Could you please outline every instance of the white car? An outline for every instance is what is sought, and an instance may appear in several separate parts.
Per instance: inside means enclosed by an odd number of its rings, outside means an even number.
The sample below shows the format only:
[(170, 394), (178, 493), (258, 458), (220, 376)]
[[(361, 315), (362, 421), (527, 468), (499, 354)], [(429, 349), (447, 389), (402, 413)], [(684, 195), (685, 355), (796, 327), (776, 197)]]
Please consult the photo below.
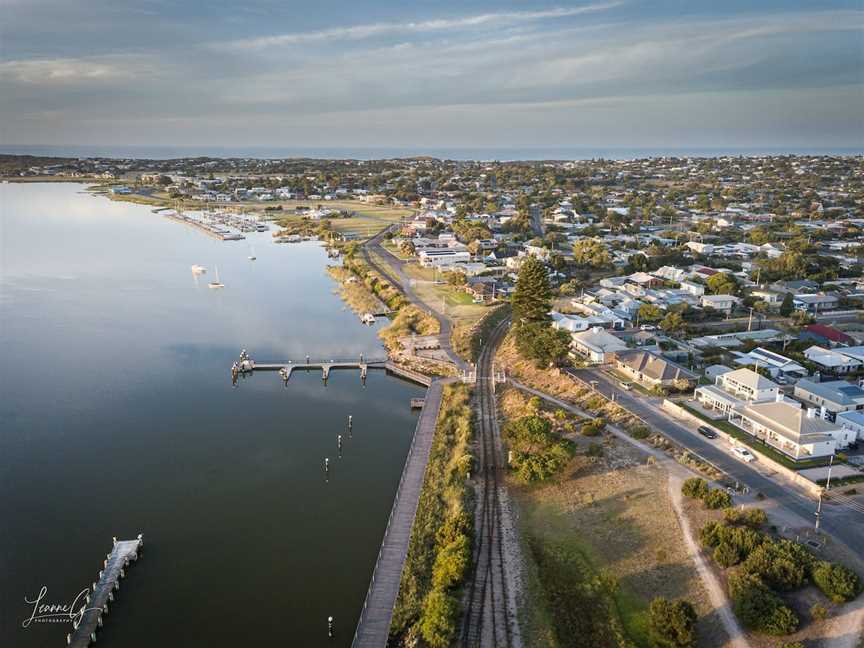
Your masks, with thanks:
[(733, 446), (732, 451), (737, 457), (746, 462), (750, 462), (755, 461), (756, 458), (747, 448), (739, 446)]
[(640, 330), (645, 331), (653, 331), (657, 329), (657, 327), (653, 325), (649, 324), (644, 324), (640, 326)]

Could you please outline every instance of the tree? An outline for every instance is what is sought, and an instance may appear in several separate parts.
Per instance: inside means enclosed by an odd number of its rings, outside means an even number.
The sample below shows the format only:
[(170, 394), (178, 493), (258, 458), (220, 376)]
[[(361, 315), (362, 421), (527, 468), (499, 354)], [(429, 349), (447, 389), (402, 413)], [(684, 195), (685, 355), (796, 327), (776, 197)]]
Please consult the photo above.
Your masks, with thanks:
[(672, 602), (662, 597), (658, 597), (651, 601), (649, 609), (649, 626), (653, 644), (665, 648), (690, 648), (696, 645), (696, 627), (697, 615), (693, 607), (689, 602), (682, 600)]
[(819, 589), (835, 603), (842, 603), (853, 600), (862, 592), (862, 583), (857, 574), (844, 566), (820, 560), (812, 569), (812, 575), (813, 581)]
[(567, 331), (555, 329), (545, 322), (535, 322), (521, 325), (516, 329), (516, 346), (520, 353), (525, 357), (534, 361), (538, 368), (547, 367), (551, 364), (556, 364), (560, 362), (567, 356), (570, 347), (571, 337)]
[(779, 310), (781, 316), (785, 317), (789, 317), (795, 311), (794, 306), (793, 297), (792, 293), (787, 292), (784, 297)]
[(683, 334), (687, 332), (688, 325), (679, 312), (669, 312), (663, 319), (660, 324), (661, 329), (670, 334)]
[(514, 293), (512, 299), (513, 319), (517, 327), (527, 323), (546, 322), (551, 305), (552, 292), (549, 282), (547, 272), (543, 264), (533, 256), (528, 256), (520, 268)]
[(660, 321), (663, 316), (663, 311), (657, 306), (653, 304), (643, 304), (639, 309), (638, 314), (639, 320), (645, 322), (655, 322)]
[(577, 241), (573, 246), (574, 261), (578, 266), (594, 268), (601, 268), (610, 265), (611, 261), (610, 255), (604, 244), (597, 239), (589, 238)]
[(738, 285), (736, 279), (731, 274), (725, 273), (718, 273), (709, 277), (706, 282), (707, 287), (712, 294), (718, 295), (722, 294), (731, 295), (735, 295), (738, 290)]

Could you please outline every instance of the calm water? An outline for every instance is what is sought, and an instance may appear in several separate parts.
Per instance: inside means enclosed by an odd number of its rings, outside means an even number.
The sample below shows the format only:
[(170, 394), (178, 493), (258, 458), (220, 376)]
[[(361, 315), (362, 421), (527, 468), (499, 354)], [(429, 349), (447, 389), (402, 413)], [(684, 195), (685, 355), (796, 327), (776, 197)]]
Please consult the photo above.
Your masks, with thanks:
[[(219, 242), (151, 213), (148, 207), (118, 203), (80, 193), (82, 186), (68, 184), (0, 185), (0, 497), (0, 646), (60, 646), (69, 624), (21, 625), (33, 608), (24, 602), (46, 587), (48, 603), (66, 603), (95, 579), (114, 536), (129, 538), (144, 533), (145, 551), (122, 585), (98, 644), (115, 647), (279, 645), (286, 646), (349, 646), (415, 422), (408, 403), (421, 389), (374, 371), (363, 388), (357, 372), (335, 372), (325, 388), (318, 373), (295, 374), (286, 389), (275, 374), (257, 374), (232, 389), (228, 368), (243, 346), (260, 361), (384, 354), (373, 330), (363, 326), (332, 292), (324, 250), (315, 244), (274, 245), (267, 232), (240, 242)], [(354, 419), (353, 434), (337, 459), (336, 438), (350, 413)], [(206, 285), (216, 265), (226, 289), (213, 292)], [(337, 638), (326, 639), (326, 617), (335, 616)], [(188, 268), (196, 262), (210, 271), (196, 282)], [(324, 483), (323, 457), (331, 460), (330, 480)], [(259, 260), (247, 260), (252, 245)]]

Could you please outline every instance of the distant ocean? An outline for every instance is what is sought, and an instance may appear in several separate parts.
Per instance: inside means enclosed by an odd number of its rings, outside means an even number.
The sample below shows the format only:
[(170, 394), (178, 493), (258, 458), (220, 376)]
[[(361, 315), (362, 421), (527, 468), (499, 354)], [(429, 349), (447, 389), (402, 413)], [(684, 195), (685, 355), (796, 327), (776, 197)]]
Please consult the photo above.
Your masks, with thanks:
[(0, 154), (32, 155), (66, 157), (89, 157), (163, 159), (191, 157), (278, 159), (286, 158), (351, 159), (366, 160), (424, 156), (453, 160), (555, 160), (628, 159), (654, 157), (706, 157), (798, 154), (803, 155), (840, 155), (847, 156), (864, 154), (864, 148), (634, 148), (423, 148), (349, 148), (261, 147), (159, 146), (26, 145), (0, 145)]

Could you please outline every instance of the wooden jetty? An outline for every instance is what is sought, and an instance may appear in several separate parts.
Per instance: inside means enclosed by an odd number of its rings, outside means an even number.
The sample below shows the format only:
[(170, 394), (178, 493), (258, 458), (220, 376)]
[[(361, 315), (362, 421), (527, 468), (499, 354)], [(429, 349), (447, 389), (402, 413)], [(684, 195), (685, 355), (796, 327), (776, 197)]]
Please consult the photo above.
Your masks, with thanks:
[(73, 632), (67, 635), (67, 645), (77, 648), (85, 648), (96, 641), (97, 628), (101, 628), (103, 624), (103, 615), (107, 615), (109, 603), (114, 601), (115, 593), (119, 588), (120, 581), (126, 574), (130, 562), (136, 561), (143, 545), (143, 537), (139, 534), (135, 540), (118, 541), (115, 537), (111, 552), (107, 555), (99, 574), (99, 578), (91, 587), (73, 625)]
[(387, 645), (393, 610), (398, 593), (404, 564), (424, 478), (442, 399), (443, 381), (436, 380), (431, 382), (400, 479), (396, 494), (352, 644), (352, 648), (383, 648)]
[(426, 387), (431, 386), (432, 378), (424, 374), (402, 366), (386, 359), (365, 359), (361, 356), (357, 359), (312, 361), (307, 357), (305, 362), (261, 363), (255, 361), (242, 351), (239, 360), (232, 365), (231, 372), (234, 381), (242, 374), (250, 374), (256, 371), (278, 371), (283, 380), (288, 381), (295, 371), (309, 371), (313, 370), (322, 372), (322, 380), (326, 382), (332, 370), (353, 369), (359, 369), (361, 378), (365, 380), (369, 369), (383, 369), (392, 374), (399, 376)]

